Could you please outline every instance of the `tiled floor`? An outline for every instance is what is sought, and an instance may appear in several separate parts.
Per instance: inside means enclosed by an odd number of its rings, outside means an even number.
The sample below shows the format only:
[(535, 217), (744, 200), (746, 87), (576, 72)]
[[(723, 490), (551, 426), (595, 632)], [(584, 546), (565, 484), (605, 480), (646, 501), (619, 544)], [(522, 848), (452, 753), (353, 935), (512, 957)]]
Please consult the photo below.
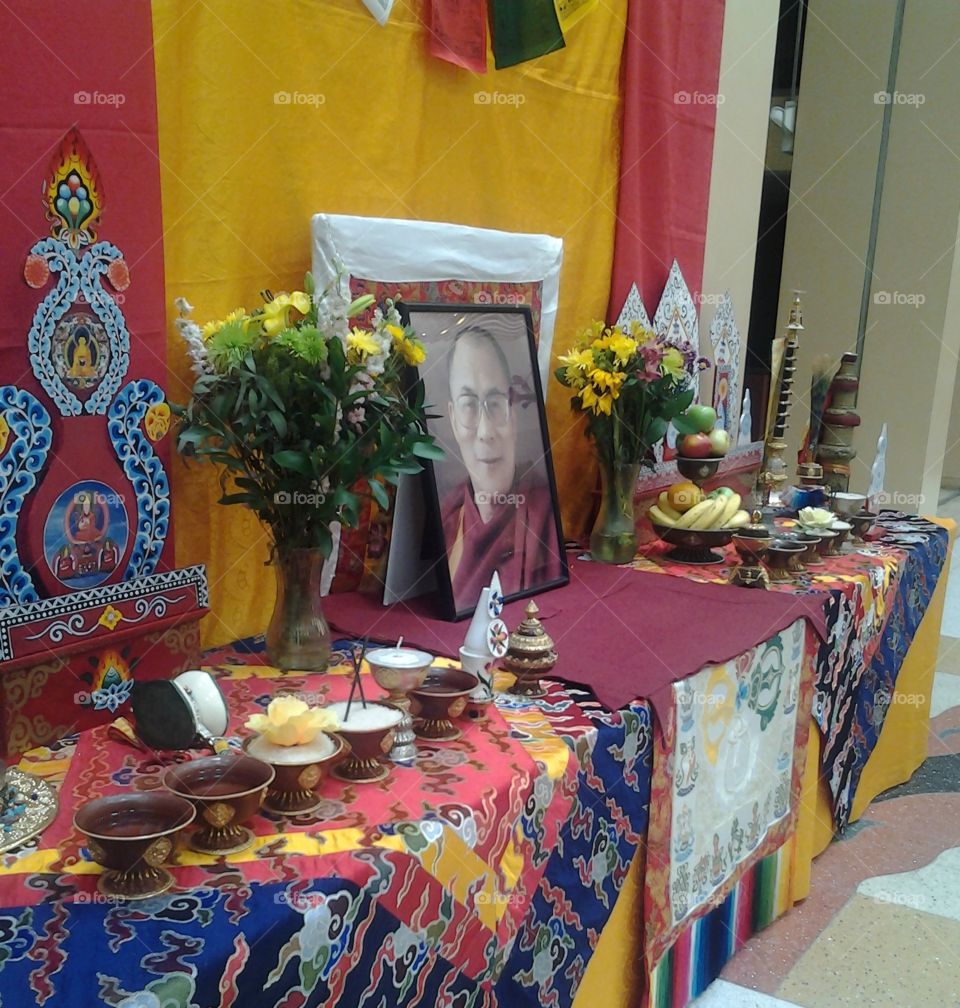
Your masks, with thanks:
[[(728, 965), (721, 977), (695, 1003), (696, 1008), (831, 1008), (866, 1005), (895, 1005), (899, 1008), (960, 1008), (960, 548), (954, 550), (945, 606), (931, 711), (929, 757), (911, 781), (880, 796), (839, 842), (835, 842), (814, 862), (810, 897), (753, 939)], [(937, 513), (960, 522), (960, 492), (944, 493)]]

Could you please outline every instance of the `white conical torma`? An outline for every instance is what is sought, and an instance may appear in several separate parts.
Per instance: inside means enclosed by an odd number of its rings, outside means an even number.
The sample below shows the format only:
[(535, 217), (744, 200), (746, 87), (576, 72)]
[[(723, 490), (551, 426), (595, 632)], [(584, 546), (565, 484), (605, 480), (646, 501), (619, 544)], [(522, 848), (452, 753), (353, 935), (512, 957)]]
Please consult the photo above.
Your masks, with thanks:
[(490, 594), (490, 587), (483, 588), (464, 641), (463, 648), (475, 654), (488, 654), (488, 630), (490, 619), (488, 612), (488, 602)]
[(739, 425), (738, 436), (738, 445), (747, 445), (751, 443), (752, 435), (752, 423), (750, 390), (748, 388), (744, 393), (743, 402)]

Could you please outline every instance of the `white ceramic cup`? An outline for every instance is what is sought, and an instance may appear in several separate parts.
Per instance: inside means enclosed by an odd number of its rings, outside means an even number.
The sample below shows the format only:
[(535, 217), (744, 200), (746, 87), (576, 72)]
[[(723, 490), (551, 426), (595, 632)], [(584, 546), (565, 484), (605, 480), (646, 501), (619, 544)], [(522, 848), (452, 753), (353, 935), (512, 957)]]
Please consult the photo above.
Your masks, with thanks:
[(488, 653), (480, 653), (462, 646), (459, 650), (459, 656), (462, 669), (478, 678), (479, 684), (470, 697), (478, 699), (481, 695), (485, 699), (492, 697), (493, 668), (496, 661), (495, 657)]
[(210, 673), (203, 670), (188, 670), (175, 677), (172, 683), (182, 695), (194, 712), (198, 723), (198, 729), (215, 738), (222, 737), (226, 732), (229, 720), (229, 713), (226, 701), (215, 679)]

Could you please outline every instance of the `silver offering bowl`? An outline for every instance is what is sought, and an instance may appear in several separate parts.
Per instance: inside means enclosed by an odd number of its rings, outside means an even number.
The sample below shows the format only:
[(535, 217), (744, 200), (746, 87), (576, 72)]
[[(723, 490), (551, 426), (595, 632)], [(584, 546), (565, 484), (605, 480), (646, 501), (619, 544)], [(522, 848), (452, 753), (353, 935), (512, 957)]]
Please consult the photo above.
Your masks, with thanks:
[(434, 656), (418, 649), (402, 647), (382, 647), (367, 652), (365, 657), (376, 683), (389, 692), (387, 702), (401, 710), (403, 716), (395, 730), (394, 743), (388, 754), (389, 760), (402, 764), (412, 764), (417, 756), (409, 692), (423, 685)]

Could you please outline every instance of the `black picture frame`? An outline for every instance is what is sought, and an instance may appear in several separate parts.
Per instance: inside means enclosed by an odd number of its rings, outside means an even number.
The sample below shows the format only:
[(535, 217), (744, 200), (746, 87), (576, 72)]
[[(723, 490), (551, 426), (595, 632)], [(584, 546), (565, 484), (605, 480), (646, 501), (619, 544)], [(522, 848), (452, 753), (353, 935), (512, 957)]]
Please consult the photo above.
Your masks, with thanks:
[[(527, 305), (506, 305), (400, 302), (397, 306), (404, 324), (412, 326), (427, 348), (427, 359), (420, 368), (411, 368), (411, 389), (421, 386), (418, 396), (426, 404), (427, 428), (448, 454), (444, 462), (426, 460), (421, 478), (425, 503), (424, 560), (436, 575), (438, 607), (444, 619), (461, 620), (471, 616), (495, 569), (499, 571), (506, 602), (535, 595), (569, 583), (569, 572), (559, 513), (556, 484), (531, 312)], [(481, 348), (488, 337), (501, 345), (496, 357), (507, 364), (510, 425), (514, 468), (510, 492), (477, 492), (459, 441), (450, 389), (450, 354), (460, 332), (472, 330), (471, 345)], [(501, 535), (483, 537), (489, 545), (482, 559), (463, 555), (469, 545), (465, 524), (478, 531), (479, 500), (493, 498), (494, 517), (490, 519)], [(448, 542), (455, 507), (462, 491), (463, 496), (456, 543)], [(478, 429), (491, 423), (486, 392), (477, 413)], [(470, 455), (475, 468), (489, 470), (491, 465)], [(505, 473), (506, 461), (492, 464)], [(525, 449), (530, 459), (517, 457)], [(508, 435), (503, 435), (502, 444), (510, 444)], [(463, 576), (458, 566), (467, 561)], [(450, 555), (459, 546), (460, 557)], [(510, 453), (505, 448), (501, 460)]]

